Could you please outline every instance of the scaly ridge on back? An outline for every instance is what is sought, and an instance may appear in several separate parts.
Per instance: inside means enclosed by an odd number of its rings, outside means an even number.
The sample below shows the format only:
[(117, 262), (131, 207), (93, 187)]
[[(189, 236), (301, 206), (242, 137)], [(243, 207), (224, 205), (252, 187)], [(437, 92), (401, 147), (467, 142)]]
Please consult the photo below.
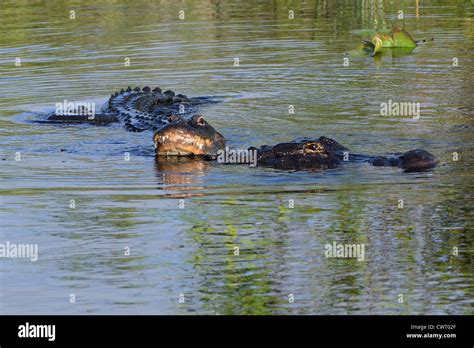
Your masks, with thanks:
[[(182, 113), (190, 106), (199, 104), (199, 100), (190, 99), (182, 94), (175, 94), (175, 92), (168, 90), (162, 93), (161, 88), (157, 87), (152, 90), (147, 86), (142, 89), (139, 87), (131, 88), (130, 86), (125, 90), (123, 89), (119, 92), (112, 94), (108, 101), (107, 106), (104, 110), (105, 113), (111, 113), (116, 114), (119, 120), (123, 122), (126, 130), (137, 132), (145, 130), (156, 130), (169, 123), (169, 115)], [(179, 109), (182, 104), (182, 110)]]
[(45, 122), (52, 123), (79, 123), (102, 124), (109, 124), (115, 122), (121, 122), (126, 130), (134, 132), (140, 132), (146, 130), (157, 130), (171, 122), (175, 122), (176, 120), (171, 121), (171, 115), (179, 114), (178, 119), (184, 120), (184, 117), (196, 112), (196, 106), (200, 105), (207, 102), (213, 102), (203, 98), (189, 98), (182, 94), (177, 94), (171, 90), (167, 90), (163, 92), (161, 88), (157, 87), (152, 89), (148, 86), (142, 88), (129, 86), (125, 89), (122, 89), (112, 94), (102, 109), (102, 114), (96, 114), (92, 117), (84, 114), (62, 115), (54, 113), (50, 114)]

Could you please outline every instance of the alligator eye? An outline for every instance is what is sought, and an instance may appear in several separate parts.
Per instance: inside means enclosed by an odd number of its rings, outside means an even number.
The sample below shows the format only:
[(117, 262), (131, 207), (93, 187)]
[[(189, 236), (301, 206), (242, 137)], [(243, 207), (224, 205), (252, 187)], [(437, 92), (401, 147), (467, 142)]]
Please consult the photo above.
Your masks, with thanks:
[(316, 152), (320, 150), (320, 144), (316, 143), (309, 143), (304, 146), (304, 153), (312, 153)]
[(196, 121), (198, 125), (205, 125), (205, 121), (203, 117), (201, 116), (199, 116)]

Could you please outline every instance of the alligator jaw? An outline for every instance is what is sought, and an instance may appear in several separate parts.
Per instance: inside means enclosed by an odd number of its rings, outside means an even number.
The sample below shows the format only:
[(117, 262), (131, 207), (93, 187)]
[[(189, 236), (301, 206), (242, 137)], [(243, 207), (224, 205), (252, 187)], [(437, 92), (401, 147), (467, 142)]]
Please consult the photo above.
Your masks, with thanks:
[(212, 156), (217, 154), (217, 151), (225, 147), (225, 138), (218, 132), (199, 115), (195, 115), (190, 120), (179, 119), (166, 125), (155, 133), (153, 138), (155, 149), (157, 155), (172, 156)]

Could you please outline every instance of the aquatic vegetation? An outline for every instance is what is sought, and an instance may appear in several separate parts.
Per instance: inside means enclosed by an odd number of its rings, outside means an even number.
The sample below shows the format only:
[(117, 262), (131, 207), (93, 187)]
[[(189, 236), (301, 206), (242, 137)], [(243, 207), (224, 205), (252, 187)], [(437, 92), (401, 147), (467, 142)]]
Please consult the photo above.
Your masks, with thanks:
[(417, 43), (408, 32), (401, 28), (397, 27), (388, 32), (386, 29), (381, 30), (365, 29), (357, 31), (353, 31), (352, 33), (362, 36), (364, 39), (362, 48), (364, 52), (368, 53), (372, 56), (380, 52), (382, 48), (399, 48), (412, 49), (416, 47)]

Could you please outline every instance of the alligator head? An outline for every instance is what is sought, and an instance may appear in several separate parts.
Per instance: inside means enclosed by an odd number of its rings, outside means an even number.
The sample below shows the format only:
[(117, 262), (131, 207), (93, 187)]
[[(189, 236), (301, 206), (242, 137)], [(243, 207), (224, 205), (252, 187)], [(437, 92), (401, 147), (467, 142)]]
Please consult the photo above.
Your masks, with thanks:
[(325, 137), (320, 137), (319, 139), (313, 140), (304, 140), (278, 144), (274, 146), (262, 146), (258, 151), (258, 165), (269, 166), (280, 169), (298, 170), (303, 169), (317, 169), (332, 168), (338, 165), (343, 160), (344, 152), (348, 149), (335, 141)]
[(217, 155), (217, 151), (225, 147), (225, 138), (208, 123), (207, 123), (201, 115), (196, 115), (187, 120), (181, 117), (173, 115), (170, 123), (160, 129), (155, 133), (153, 138), (157, 155), (174, 156), (213, 156)]

